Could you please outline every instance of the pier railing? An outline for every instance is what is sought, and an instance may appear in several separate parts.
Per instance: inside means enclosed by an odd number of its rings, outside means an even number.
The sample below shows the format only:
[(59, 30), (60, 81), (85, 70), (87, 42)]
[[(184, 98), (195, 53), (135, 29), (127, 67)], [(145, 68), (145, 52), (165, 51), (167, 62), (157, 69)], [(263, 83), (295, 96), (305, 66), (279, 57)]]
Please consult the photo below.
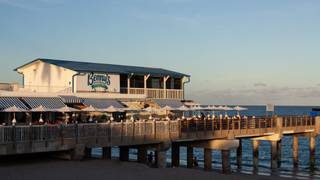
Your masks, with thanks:
[[(177, 140), (181, 141), (191, 139), (219, 139), (232, 136), (236, 137), (252, 137), (264, 135), (270, 133), (279, 133), (279, 131), (286, 133), (299, 133), (315, 129), (316, 122), (315, 118), (307, 116), (289, 116), (280, 118), (268, 118), (264, 117), (236, 119), (190, 119), (165, 121), (143, 120), (137, 121), (97, 123), (84, 124), (30, 125), (4, 126), (0, 127), (0, 154), (7, 154), (12, 148), (16, 149), (13, 153), (21, 152), (22, 154), (27, 149), (31, 152), (43, 151), (64, 150), (72, 148), (75, 144), (83, 144), (88, 147), (124, 146), (131, 145), (150, 144), (154, 143), (175, 141)], [(35, 145), (42, 148), (34, 150)]]

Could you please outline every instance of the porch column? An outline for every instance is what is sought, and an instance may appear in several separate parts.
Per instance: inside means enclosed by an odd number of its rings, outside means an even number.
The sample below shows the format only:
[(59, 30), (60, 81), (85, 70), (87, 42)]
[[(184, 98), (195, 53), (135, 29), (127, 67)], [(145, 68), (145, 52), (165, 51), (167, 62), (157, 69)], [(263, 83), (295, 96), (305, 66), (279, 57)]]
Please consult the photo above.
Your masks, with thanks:
[(147, 81), (150, 76), (150, 74), (146, 75), (144, 75), (144, 94), (147, 95)]
[(129, 74), (127, 80), (127, 94), (130, 94), (130, 85), (131, 87), (130, 82), (131, 77), (132, 79), (133, 74)]
[(166, 99), (167, 97), (167, 92), (166, 89), (167, 91), (166, 84), (167, 80), (171, 77), (169, 76), (165, 76), (163, 79), (163, 98)]

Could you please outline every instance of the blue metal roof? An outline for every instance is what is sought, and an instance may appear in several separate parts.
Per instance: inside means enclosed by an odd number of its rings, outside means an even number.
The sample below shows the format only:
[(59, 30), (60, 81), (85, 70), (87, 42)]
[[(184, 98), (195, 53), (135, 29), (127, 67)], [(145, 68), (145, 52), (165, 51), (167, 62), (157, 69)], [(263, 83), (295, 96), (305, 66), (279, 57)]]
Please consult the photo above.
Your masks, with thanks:
[(40, 61), (51, 64), (69, 69), (78, 72), (103, 72), (107, 73), (128, 74), (135, 74), (142, 75), (149, 74), (155, 76), (167, 76), (179, 78), (185, 76), (189, 77), (189, 75), (177, 72), (164, 69), (160, 68), (142, 67), (134, 66), (121, 65), (109, 64), (96, 63), (88, 62), (83, 62), (73, 61), (61, 60), (47, 59), (39, 58), (15, 69), (16, 70), (22, 67), (30, 64), (36, 61)]

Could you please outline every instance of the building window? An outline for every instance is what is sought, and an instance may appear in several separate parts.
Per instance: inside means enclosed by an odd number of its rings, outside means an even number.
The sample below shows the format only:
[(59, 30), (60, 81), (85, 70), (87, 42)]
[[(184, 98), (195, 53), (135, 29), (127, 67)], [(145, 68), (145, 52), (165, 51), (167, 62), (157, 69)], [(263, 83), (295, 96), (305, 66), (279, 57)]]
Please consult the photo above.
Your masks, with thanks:
[(127, 88), (128, 84), (128, 80), (127, 82), (128, 78), (128, 75), (124, 74), (120, 74), (120, 88)]
[(176, 78), (178, 79), (174, 79), (174, 89), (182, 89), (182, 83), (181, 78)]
[(144, 88), (144, 76), (135, 75), (131, 77), (130, 82), (130, 87), (135, 88)]
[(150, 88), (162, 89), (163, 87), (163, 78), (159, 77), (150, 77), (147, 82), (147, 87)]

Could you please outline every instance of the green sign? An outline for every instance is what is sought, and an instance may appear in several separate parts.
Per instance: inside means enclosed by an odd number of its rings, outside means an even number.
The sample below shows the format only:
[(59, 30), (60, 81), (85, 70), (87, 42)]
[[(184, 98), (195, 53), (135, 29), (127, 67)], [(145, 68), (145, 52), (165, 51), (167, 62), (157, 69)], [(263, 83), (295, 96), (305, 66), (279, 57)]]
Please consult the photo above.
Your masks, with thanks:
[(92, 90), (93, 88), (95, 92), (97, 88), (102, 88), (106, 91), (107, 90), (109, 85), (110, 85), (110, 76), (108, 74), (104, 74), (90, 73), (88, 76), (88, 85), (91, 86)]

